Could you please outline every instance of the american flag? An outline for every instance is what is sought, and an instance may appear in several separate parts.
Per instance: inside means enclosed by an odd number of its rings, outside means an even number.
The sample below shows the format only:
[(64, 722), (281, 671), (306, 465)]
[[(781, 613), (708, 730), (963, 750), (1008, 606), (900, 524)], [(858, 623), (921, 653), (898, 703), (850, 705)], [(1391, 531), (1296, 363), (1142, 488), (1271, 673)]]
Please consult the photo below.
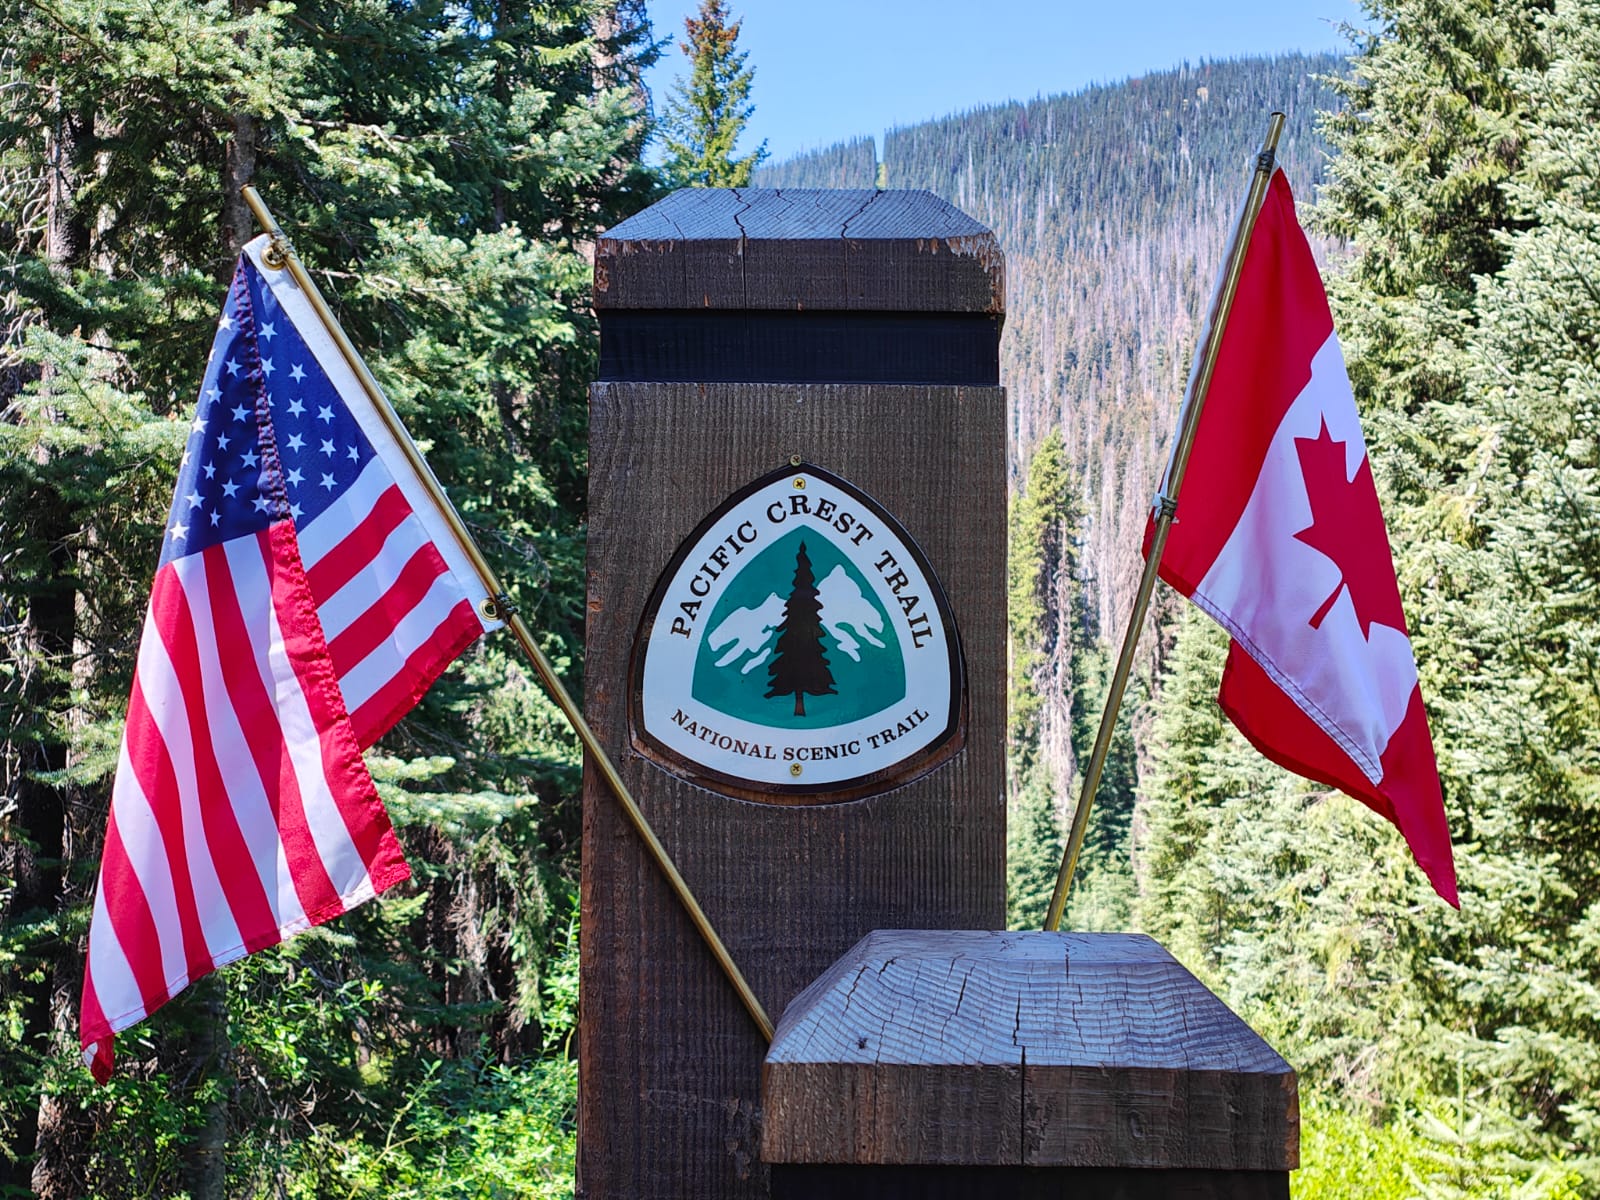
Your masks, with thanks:
[(245, 247), (229, 290), (182, 461), (138, 654), (91, 924), (81, 1015), (82, 1054), (98, 1080), (110, 1077), (113, 1033), (130, 1026), (214, 968), (335, 917), (410, 875), (360, 752), (406, 713), (455, 656), (495, 622), (479, 615), (473, 600), (484, 593), (468, 557), (292, 277), (264, 263), (265, 236)]

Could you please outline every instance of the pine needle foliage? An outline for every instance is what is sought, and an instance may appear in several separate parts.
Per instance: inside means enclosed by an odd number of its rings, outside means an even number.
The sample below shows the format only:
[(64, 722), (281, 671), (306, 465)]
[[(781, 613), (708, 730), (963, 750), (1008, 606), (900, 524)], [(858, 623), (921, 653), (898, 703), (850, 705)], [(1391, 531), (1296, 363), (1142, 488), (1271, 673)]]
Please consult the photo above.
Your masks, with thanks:
[(738, 141), (755, 109), (750, 97), (755, 70), (745, 65), (749, 54), (736, 48), (742, 21), (733, 20), (725, 0), (702, 0), (697, 15), (684, 18), (686, 40), (678, 46), (689, 61), (689, 74), (677, 79), (661, 122), (665, 155), (663, 173), (669, 186), (736, 188), (750, 186), (752, 173), (768, 156), (765, 142), (742, 156), (735, 153)]

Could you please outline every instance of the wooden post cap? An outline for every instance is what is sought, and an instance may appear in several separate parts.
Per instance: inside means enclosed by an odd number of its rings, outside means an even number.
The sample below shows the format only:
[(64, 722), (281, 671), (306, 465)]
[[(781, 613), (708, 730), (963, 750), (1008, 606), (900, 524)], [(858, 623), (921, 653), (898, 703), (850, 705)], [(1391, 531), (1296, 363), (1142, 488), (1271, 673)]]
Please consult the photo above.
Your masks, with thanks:
[(956, 312), (997, 316), (1004, 313), (1004, 266), (997, 239), (988, 228), (926, 190), (691, 189), (678, 191), (606, 232), (596, 243), (594, 304), (599, 313), (622, 309)]
[(1142, 935), (879, 930), (861, 940), (787, 1007), (764, 1065), (762, 1156), (768, 1163), (978, 1165), (1284, 1172), (1299, 1165), (1297, 1077), (1285, 1061), (1156, 942)]

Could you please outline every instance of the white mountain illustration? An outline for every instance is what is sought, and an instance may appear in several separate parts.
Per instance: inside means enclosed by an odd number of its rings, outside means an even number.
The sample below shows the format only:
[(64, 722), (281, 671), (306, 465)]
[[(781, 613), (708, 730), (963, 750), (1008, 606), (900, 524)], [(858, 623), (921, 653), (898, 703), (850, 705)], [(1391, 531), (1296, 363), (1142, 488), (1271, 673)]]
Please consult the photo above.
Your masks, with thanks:
[[(817, 588), (822, 626), (844, 654), (859, 663), (861, 640), (881, 649), (886, 644), (875, 635), (884, 631), (883, 616), (866, 598), (842, 565), (837, 565)], [(707, 643), (714, 652), (734, 643), (716, 662), (717, 667), (726, 667), (747, 654), (752, 656), (740, 666), (741, 674), (747, 674), (770, 657), (772, 635), (783, 619), (785, 601), (775, 594), (771, 594), (756, 608), (740, 607), (707, 634)]]

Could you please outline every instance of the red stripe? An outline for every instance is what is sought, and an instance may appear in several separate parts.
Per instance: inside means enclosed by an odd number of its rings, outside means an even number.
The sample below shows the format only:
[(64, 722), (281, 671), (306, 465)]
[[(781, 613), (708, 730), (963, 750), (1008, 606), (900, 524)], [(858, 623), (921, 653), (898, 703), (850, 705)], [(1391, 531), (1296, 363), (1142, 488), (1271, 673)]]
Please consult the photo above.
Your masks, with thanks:
[(83, 1049), (94, 1048), (94, 1055), (90, 1065), (91, 1074), (97, 1083), (104, 1084), (110, 1079), (114, 1064), (114, 1042), (109, 1023), (104, 1014), (93, 979), (91, 965), (86, 959), (84, 979), (80, 1003), (80, 1044)]
[[(295, 569), (300, 561), (292, 523), (283, 521), (267, 531), (274, 551), (268, 562), (274, 604), (287, 653), (301, 686), (314, 726), (319, 731), (320, 752), (327, 784), (376, 893), (410, 876), (389, 820), (363, 760), (326, 648), (304, 573)], [(330, 911), (312, 919), (320, 920), (336, 914)]]
[(108, 1035), (98, 1040), (95, 1046), (95, 1054), (90, 1069), (92, 1078), (99, 1084), (108, 1083), (113, 1073), (114, 1067), (113, 1038)]
[[(130, 767), (147, 802), (163, 841), (179, 922), (187, 971), (191, 981), (207, 973), (214, 964), (199, 917), (187, 851), (179, 786), (168, 747), (148, 707), (141, 679), (136, 675), (129, 705), (124, 741)], [(169, 575), (165, 584), (158, 580), (157, 586), (181, 587), (175, 576)]]
[(1288, 409), (1310, 380), (1312, 359), (1334, 330), (1327, 300), (1310, 248), (1296, 220), (1292, 193), (1281, 171), (1275, 174), (1252, 235), (1178, 501), (1177, 516), (1162, 558), (1160, 575), (1184, 595), (1191, 595), (1231, 536), (1252, 494), (1267, 451)]
[(1232, 641), (1218, 699), (1222, 708), (1238, 729), (1265, 757), (1300, 775), (1348, 793), (1396, 825), (1436, 891), (1451, 904), (1459, 908), (1452, 852), (1432, 746), (1418, 687), (1414, 687), (1406, 716), (1382, 756), (1383, 779), (1375, 786), (1335, 741), (1282, 691), (1240, 645)]
[(105, 898), (104, 907), (116, 940), (129, 966), (139, 991), (143, 1013), (114, 1013), (111, 1019), (118, 1023), (131, 1016), (146, 1015), (162, 1005), (170, 996), (164, 976), (159, 933), (145, 893), (126, 851), (113, 808), (109, 815), (101, 865), (100, 887)]
[(457, 603), (425, 642), (408, 657), (403, 667), (350, 715), (358, 742), (364, 746), (371, 745), (409, 711), (450, 663), (483, 632), (470, 602), (464, 599)]
[[(220, 666), (226, 688), (276, 824), (294, 890), (304, 912), (320, 911), (337, 900), (337, 892), (329, 877), (309, 827), (298, 782), (274, 698), (268, 693), (254, 653), (222, 653)], [(224, 647), (251, 647), (261, 654), (272, 632), (264, 626), (253, 634), (247, 626), (223, 546), (206, 550), (207, 588), (218, 645)], [(267, 540), (255, 539), (256, 548), (266, 557)], [(270, 579), (274, 568), (272, 562), (263, 563)]]
[[(224, 772), (217, 758), (210, 730), (200, 666), (203, 654), (223, 655), (223, 646), (200, 647), (189, 600), (182, 586), (156, 590), (152, 596), (151, 615), (171, 660), (192, 734), (198, 796), (205, 837), (226, 900), (248, 953), (282, 940), (272, 908), (233, 811)], [(223, 551), (215, 545), (201, 554), (208, 571)], [(229, 647), (226, 654), (253, 653), (249, 647)]]
[(399, 623), (422, 600), (435, 580), (449, 569), (431, 540), (421, 545), (401, 570), (390, 588), (328, 644), (335, 670), (341, 677), (360, 663), (392, 634)]
[(319, 604), (335, 594), (378, 555), (388, 537), (411, 512), (398, 486), (393, 484), (378, 497), (370, 512), (315, 564), (305, 570), (311, 593)]

